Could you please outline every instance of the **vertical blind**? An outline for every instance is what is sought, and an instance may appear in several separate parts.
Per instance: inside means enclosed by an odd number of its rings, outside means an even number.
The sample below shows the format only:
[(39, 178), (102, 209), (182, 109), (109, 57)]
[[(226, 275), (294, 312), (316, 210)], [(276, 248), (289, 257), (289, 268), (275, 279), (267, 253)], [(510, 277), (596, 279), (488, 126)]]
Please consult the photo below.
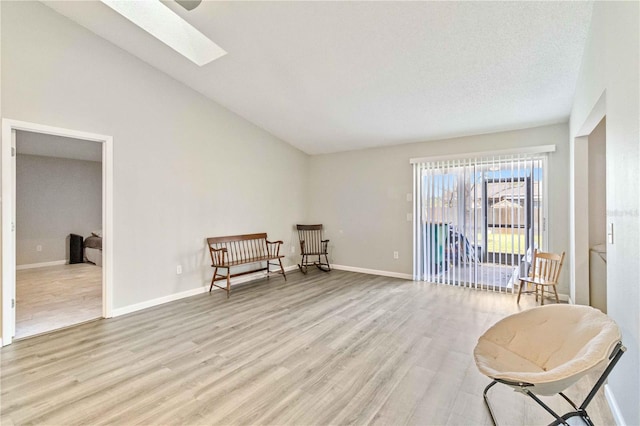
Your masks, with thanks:
[(526, 273), (533, 248), (546, 249), (546, 223), (548, 204), (546, 198), (547, 151), (551, 151), (550, 147), (541, 147), (540, 152), (483, 156), (457, 159), (424, 159), (412, 160), (414, 177), (414, 230), (413, 247), (414, 257), (413, 276), (416, 280), (500, 291), (512, 291), (518, 276)]

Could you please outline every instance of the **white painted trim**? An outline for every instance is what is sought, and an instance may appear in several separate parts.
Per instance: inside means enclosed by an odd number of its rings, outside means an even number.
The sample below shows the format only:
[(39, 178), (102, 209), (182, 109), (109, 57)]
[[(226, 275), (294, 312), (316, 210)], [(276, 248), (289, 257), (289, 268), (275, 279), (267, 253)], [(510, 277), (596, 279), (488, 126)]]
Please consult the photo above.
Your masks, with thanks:
[(44, 262), (38, 263), (28, 264), (18, 265), (16, 266), (16, 270), (24, 270), (38, 268), (42, 267), (53, 266), (64, 265), (68, 263), (68, 261), (66, 260), (59, 260), (57, 261)]
[(12, 130), (19, 130), (45, 134), (79, 139), (103, 143), (108, 139), (113, 139), (109, 136), (87, 132), (63, 128), (16, 120), (4, 118), (2, 119), (3, 129), (6, 124)]
[[(111, 311), (112, 317), (116, 317), (170, 302), (208, 292), (210, 283), (206, 282), (203, 286), (181, 292), (168, 295), (142, 302), (120, 308), (116, 308)], [(231, 284), (232, 286), (257, 279), (263, 278), (266, 276), (266, 272), (255, 272), (257, 273), (249, 274), (231, 279)], [(290, 272), (298, 269), (297, 265), (284, 266), (285, 272)], [(214, 287), (214, 290), (222, 290)]]
[(435, 161), (449, 160), (464, 159), (480, 157), (488, 157), (502, 155), (531, 154), (547, 153), (556, 151), (556, 145), (545, 145), (541, 146), (527, 147), (518, 148), (489, 151), (455, 154), (435, 156), (415, 158), (410, 159), (410, 164), (419, 163), (423, 163)]
[(5, 346), (12, 342), (15, 319), (15, 310), (11, 308), (10, 301), (15, 291), (15, 233), (11, 229), (11, 221), (13, 216), (15, 188), (15, 172), (11, 166), (11, 141), (12, 131), (19, 130), (92, 141), (102, 143), (103, 156), (102, 160), (103, 168), (103, 204), (102, 208), (104, 241), (103, 254), (103, 304), (102, 308), (103, 316), (107, 318), (112, 316), (113, 294), (113, 157), (113, 140), (111, 136), (50, 126), (11, 119), (2, 118), (2, 137), (0, 153), (1, 157), (0, 161), (2, 167), (1, 174), (2, 224), (2, 236), (1, 241), (2, 257), (2, 340)]
[(543, 184), (542, 191), (543, 213), (544, 221), (542, 235), (544, 245), (546, 250), (549, 251), (548, 249), (550, 222), (550, 207), (551, 199), (549, 196), (549, 156), (545, 154), (542, 160), (543, 164)]
[(589, 114), (575, 136), (575, 138), (590, 135), (600, 122), (605, 117), (606, 113), (606, 90), (602, 92), (602, 93), (592, 108)]
[[(395, 272), (378, 270), (340, 265), (331, 264), (332, 269), (361, 273), (382, 276), (404, 279), (409, 280), (413, 280), (413, 276), (411, 274)], [(561, 301), (570, 303), (572, 304), (570, 297), (566, 294), (559, 293), (558, 296)]]
[(114, 260), (113, 239), (114, 235), (113, 196), (113, 138), (110, 136), (106, 136), (102, 148), (102, 178), (103, 186), (102, 203), (103, 211), (102, 220), (103, 242), (102, 277), (102, 282), (103, 286), (102, 291), (103, 298), (102, 313), (104, 318), (109, 318), (113, 316), (112, 312), (113, 308), (113, 276)]
[(207, 292), (209, 287), (204, 286), (193, 289), (149, 300), (120, 308), (116, 308), (111, 311), (112, 317), (116, 317), (145, 309), (184, 298)]
[(15, 293), (15, 234), (12, 228), (13, 206), (13, 190), (14, 180), (12, 176), (15, 172), (12, 167), (11, 155), (12, 143), (12, 127), (3, 120), (2, 125), (2, 137), (0, 153), (1, 160), (1, 190), (0, 199), (2, 199), (1, 213), (2, 221), (1, 251), (2, 255), (2, 337), (4, 346), (10, 344), (12, 340), (15, 320), (15, 309), (10, 305)]
[(608, 384), (604, 384), (604, 393), (615, 422), (619, 426), (626, 426), (627, 424), (621, 412), (618, 404), (613, 392)]
[(356, 267), (341, 265), (331, 264), (332, 269), (368, 274), (410, 280), (414, 280), (412, 274), (395, 272), (387, 271)]

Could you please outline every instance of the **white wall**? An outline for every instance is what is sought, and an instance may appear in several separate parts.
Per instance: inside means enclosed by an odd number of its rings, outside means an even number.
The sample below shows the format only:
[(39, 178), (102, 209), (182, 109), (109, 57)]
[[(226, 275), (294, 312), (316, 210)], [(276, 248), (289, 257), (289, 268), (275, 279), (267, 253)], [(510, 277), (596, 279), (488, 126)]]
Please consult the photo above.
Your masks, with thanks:
[[(0, 47), (2, 42), (2, 8), (0, 4)], [(2, 319), (4, 316), (2, 309), (3, 309), (3, 304), (0, 300), (0, 330), (2, 330)], [(2, 89), (0, 84), (0, 117), (4, 117), (2, 107)], [(0, 53), (0, 82), (2, 81), (2, 66), (4, 65), (4, 61), (2, 60), (2, 56)], [(0, 276), (2, 276), (2, 262), (0, 262)], [(0, 256), (4, 255), (3, 254), (0, 246)], [(2, 291), (0, 291), (0, 298), (1, 300), (2, 296)], [(2, 343), (0, 337), (0, 346)], [(1, 46), (0, 51), (1, 53)], [(1, 237), (1, 232), (0, 235)]]
[[(610, 377), (608, 390), (617, 402), (624, 421), (630, 425), (640, 425), (640, 296), (640, 229), (639, 204), (640, 159), (639, 60), (640, 6), (639, 2), (595, 2), (591, 27), (584, 55), (570, 120), (571, 149), (575, 151), (574, 138), (583, 135), (583, 128), (604, 92), (606, 103), (606, 117), (607, 221), (614, 224), (615, 244), (608, 244), (607, 293), (607, 312), (622, 328), (624, 344), (629, 348)], [(571, 218), (572, 229), (581, 212), (576, 211), (576, 218)]]
[[(114, 268), (114, 309), (208, 285), (211, 270), (204, 238), (211, 236), (266, 231), (271, 238), (290, 240), (292, 226), (305, 218), (307, 156), (266, 132), (102, 39), (38, 2), (2, 2), (2, 114), (8, 118), (114, 136), (114, 226), (113, 230)], [(183, 275), (176, 275), (176, 264), (183, 265)], [(289, 240), (284, 252), (289, 254)]]
[[(101, 162), (18, 154), (16, 158), (16, 264), (21, 265), (65, 260), (69, 261), (69, 234), (73, 233), (88, 237), (92, 231), (102, 229), (102, 166)], [(16, 144), (20, 145), (20, 132), (18, 132)], [(41, 251), (37, 251), (37, 245), (41, 245)]]
[[(406, 201), (406, 193), (412, 193), (412, 167), (409, 163), (410, 158), (495, 150), (541, 145), (556, 144), (557, 152), (550, 154), (549, 167), (549, 203), (550, 207), (549, 226), (549, 249), (557, 252), (568, 251), (568, 140), (568, 126), (564, 124), (507, 132), (412, 144), (316, 156), (311, 157), (309, 182), (310, 192), (314, 195), (309, 201), (308, 217), (313, 222), (325, 224), (327, 235), (331, 240), (331, 251), (334, 263), (342, 265), (408, 274), (412, 274), (412, 222), (406, 221), (406, 214), (412, 212), (412, 202)], [(568, 294), (568, 272), (564, 269), (561, 278), (560, 292)], [(399, 251), (399, 260), (393, 260), (393, 251)]]

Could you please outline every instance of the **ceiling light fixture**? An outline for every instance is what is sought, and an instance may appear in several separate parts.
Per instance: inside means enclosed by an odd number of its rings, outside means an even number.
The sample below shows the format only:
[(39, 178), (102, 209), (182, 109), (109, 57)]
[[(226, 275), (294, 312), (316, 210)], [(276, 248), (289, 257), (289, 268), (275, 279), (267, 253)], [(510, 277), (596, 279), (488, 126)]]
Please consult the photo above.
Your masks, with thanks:
[(226, 54), (227, 52), (158, 0), (141, 0), (137, 1), (115, 0), (100, 0), (106, 5), (196, 64), (202, 66)]
[(187, 10), (190, 11), (196, 8), (202, 1), (203, 0), (175, 0), (178, 4)]

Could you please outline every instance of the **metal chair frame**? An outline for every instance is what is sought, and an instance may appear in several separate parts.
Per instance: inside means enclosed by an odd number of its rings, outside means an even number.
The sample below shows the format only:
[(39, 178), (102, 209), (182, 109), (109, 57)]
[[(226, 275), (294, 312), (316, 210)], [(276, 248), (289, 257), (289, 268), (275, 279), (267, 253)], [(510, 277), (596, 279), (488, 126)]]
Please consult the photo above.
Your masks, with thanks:
[(495, 378), (485, 389), (483, 393), (483, 397), (493, 423), (496, 426), (498, 425), (495, 416), (494, 412), (490, 404), (487, 393), (496, 383), (501, 383), (515, 388), (531, 398), (555, 418), (555, 420), (549, 426), (564, 425), (569, 425), (567, 420), (573, 417), (580, 417), (588, 426), (594, 426), (586, 410), (587, 406), (595, 396), (597, 392), (604, 383), (610, 373), (626, 350), (626, 347), (622, 345), (622, 342), (618, 342), (609, 357), (609, 361), (604, 371), (583, 402), (578, 406), (562, 392), (558, 392), (575, 410), (562, 415), (560, 415), (554, 411), (527, 388), (534, 386), (533, 384), (512, 382)]

